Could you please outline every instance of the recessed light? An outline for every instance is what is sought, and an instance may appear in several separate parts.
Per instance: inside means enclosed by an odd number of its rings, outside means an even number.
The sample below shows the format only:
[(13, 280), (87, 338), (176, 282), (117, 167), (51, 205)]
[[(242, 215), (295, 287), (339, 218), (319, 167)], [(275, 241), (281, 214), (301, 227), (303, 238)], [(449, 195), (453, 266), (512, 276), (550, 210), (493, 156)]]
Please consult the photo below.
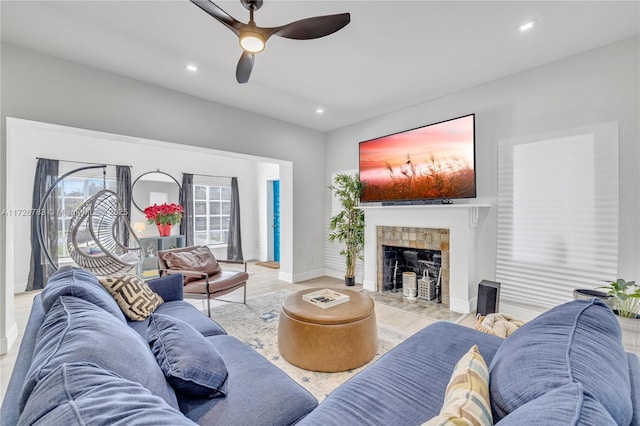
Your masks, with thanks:
[(325, 112), (324, 108), (320, 107), (317, 107), (315, 111), (317, 115), (318, 114), (323, 114)]
[(532, 29), (536, 26), (536, 22), (534, 19), (516, 27), (522, 32), (525, 32)]
[(185, 66), (186, 69), (191, 72), (197, 72), (199, 68), (195, 65), (191, 64), (189, 64)]

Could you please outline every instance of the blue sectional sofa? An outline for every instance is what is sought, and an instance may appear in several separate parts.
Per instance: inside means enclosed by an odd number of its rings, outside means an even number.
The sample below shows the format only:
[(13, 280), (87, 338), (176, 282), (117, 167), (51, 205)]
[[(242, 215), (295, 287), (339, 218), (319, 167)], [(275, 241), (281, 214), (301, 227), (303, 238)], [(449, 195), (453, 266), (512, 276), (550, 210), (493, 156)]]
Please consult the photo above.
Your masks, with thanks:
[[(189, 324), (210, 342), (224, 362), (228, 375), (224, 384), (226, 396), (203, 398), (175, 390), (166, 379), (151, 351), (147, 339), (148, 321), (127, 321), (113, 298), (100, 284), (94, 275), (81, 269), (64, 267), (54, 274), (41, 294), (36, 296), (0, 413), (0, 425), (7, 426), (21, 424), (62, 425), (96, 424), (147, 425), (215, 424), (228, 425), (285, 425), (294, 424), (317, 406), (317, 400), (288, 376), (248, 346), (226, 333), (220, 326), (183, 299), (181, 274), (148, 281), (149, 286), (165, 300), (155, 313), (179, 319)], [(194, 350), (197, 343), (191, 349), (188, 343), (177, 349)]]
[[(165, 301), (155, 313), (185, 320), (213, 346), (229, 372), (216, 397), (193, 397), (162, 374), (148, 344), (150, 321), (126, 321), (117, 306), (92, 275), (77, 269), (60, 269), (40, 296), (36, 297), (0, 415), (0, 424), (80, 424), (89, 418), (91, 424), (174, 425), (186, 424), (219, 425), (418, 425), (437, 415), (442, 407), (447, 385), (457, 361), (475, 344), (489, 367), (491, 411), (496, 425), (578, 425), (640, 425), (640, 363), (637, 356), (623, 352), (620, 330), (613, 312), (598, 300), (568, 302), (549, 311), (522, 327), (506, 340), (448, 322), (439, 322), (416, 333), (331, 393), (321, 404), (304, 389), (246, 345), (227, 335), (221, 327), (182, 299), (181, 277), (176, 275), (148, 282)], [(176, 343), (191, 352), (196, 348)]]
[(612, 311), (597, 299), (586, 301), (572, 301), (551, 309), (520, 328), (506, 340), (448, 322), (440, 322), (427, 327), (409, 338), (330, 394), (319, 406), (299, 422), (300, 426), (379, 425), (418, 425), (438, 415), (443, 403), (448, 382), (458, 360), (476, 343), (489, 368), (489, 392), (494, 424), (502, 426), (616, 426), (640, 426), (640, 363), (637, 355), (625, 352), (622, 346), (620, 327)]

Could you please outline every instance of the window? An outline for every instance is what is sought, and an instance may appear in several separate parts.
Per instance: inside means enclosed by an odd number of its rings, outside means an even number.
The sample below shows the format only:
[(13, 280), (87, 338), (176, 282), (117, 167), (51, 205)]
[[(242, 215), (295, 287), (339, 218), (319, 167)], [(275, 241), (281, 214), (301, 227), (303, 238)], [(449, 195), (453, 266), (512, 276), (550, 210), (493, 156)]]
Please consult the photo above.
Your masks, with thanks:
[(616, 123), (607, 123), (578, 129), (573, 129), (500, 142), (499, 151), (498, 178), (498, 220), (496, 277), (502, 284), (500, 297), (509, 303), (548, 308), (571, 299), (574, 288), (595, 288), (604, 280), (615, 279), (617, 271), (618, 227), (618, 131)]
[(107, 189), (115, 192), (117, 184), (115, 178), (106, 178), (106, 188), (104, 187), (102, 178), (76, 177), (68, 177), (59, 183), (57, 190), (58, 216), (58, 259), (69, 258), (67, 247), (67, 234), (72, 216), (77, 208), (88, 199), (103, 189)]
[(231, 186), (194, 184), (194, 243), (200, 245), (222, 245), (228, 243), (228, 235), (230, 219), (230, 210), (231, 190)]

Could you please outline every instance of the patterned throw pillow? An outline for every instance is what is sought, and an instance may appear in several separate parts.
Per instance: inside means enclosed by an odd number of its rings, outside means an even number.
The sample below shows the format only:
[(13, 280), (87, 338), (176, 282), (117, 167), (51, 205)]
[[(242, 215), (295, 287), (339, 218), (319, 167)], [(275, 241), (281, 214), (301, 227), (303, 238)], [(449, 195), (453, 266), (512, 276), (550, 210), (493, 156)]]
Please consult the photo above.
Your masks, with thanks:
[(489, 394), (489, 373), (488, 368), (478, 349), (476, 344), (458, 361), (446, 390), (444, 404), (439, 415), (423, 424), (423, 426), (437, 426), (492, 425), (493, 422)]
[(146, 283), (138, 276), (131, 274), (123, 274), (104, 277), (99, 277), (99, 281), (114, 298), (125, 315), (132, 320), (139, 321), (144, 320), (160, 306), (164, 301), (158, 294), (154, 293)]

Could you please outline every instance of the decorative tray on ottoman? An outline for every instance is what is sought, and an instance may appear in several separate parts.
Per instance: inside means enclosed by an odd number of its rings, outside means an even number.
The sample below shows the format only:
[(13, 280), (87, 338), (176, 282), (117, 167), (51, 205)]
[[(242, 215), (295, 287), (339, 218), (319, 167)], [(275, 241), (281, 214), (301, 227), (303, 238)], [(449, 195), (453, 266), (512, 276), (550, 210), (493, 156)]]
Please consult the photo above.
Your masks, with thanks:
[(338, 305), (349, 301), (349, 296), (330, 289), (324, 289), (306, 294), (302, 295), (302, 299), (317, 306), (324, 309)]

